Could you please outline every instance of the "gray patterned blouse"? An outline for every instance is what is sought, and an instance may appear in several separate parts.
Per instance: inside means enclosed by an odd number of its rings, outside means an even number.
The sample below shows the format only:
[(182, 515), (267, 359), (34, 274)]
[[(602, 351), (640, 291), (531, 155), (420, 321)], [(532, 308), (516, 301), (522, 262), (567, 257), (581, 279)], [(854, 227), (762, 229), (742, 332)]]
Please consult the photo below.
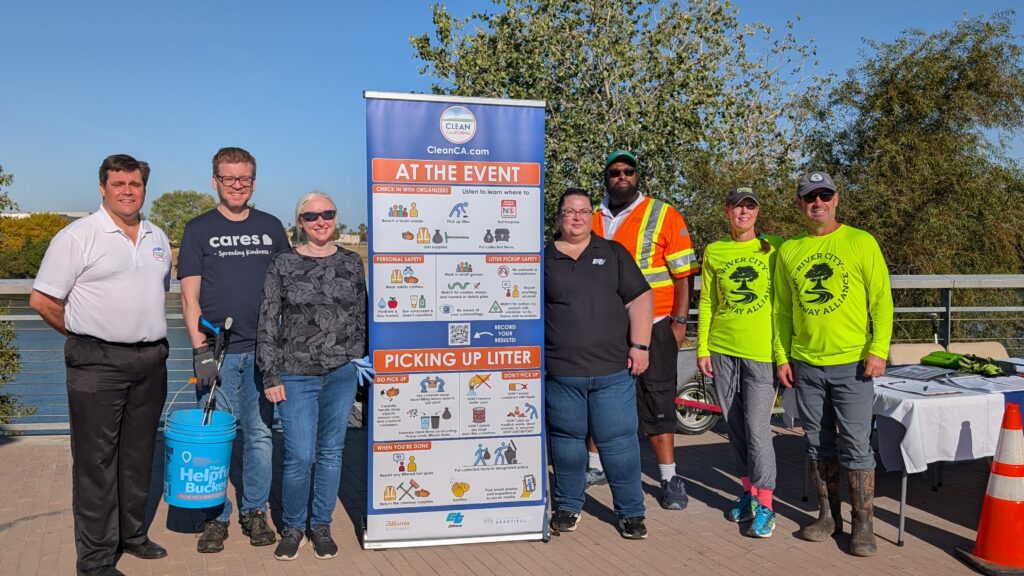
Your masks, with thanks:
[(267, 269), (259, 318), (256, 353), (265, 389), (281, 384), (280, 374), (324, 375), (352, 360), (363, 357), (367, 347), (367, 292), (361, 256), (340, 247), (336, 253), (325, 257), (309, 257), (290, 251), (277, 254)]

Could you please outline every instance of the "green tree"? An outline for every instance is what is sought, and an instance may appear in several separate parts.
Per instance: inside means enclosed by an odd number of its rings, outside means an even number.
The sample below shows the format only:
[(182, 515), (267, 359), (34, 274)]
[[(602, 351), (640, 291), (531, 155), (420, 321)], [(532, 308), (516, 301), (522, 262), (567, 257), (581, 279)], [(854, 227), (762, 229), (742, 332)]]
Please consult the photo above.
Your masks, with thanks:
[(60, 216), (50, 213), (37, 213), (24, 218), (0, 218), (0, 278), (34, 278), (51, 239), (68, 224), (67, 220)]
[(368, 226), (364, 223), (360, 223), (357, 228), (357, 233), (359, 237), (360, 242), (367, 243)]
[(191, 190), (175, 190), (163, 194), (152, 203), (151, 208), (150, 220), (166, 233), (174, 246), (179, 246), (183, 235), (186, 223), (196, 216), (213, 209), (217, 206), (217, 201), (213, 196)]
[[(721, 214), (721, 198), (729, 187), (741, 182), (762, 190), (762, 205), (783, 204), (791, 211), (791, 175), (795, 168), (803, 110), (792, 94), (817, 92), (820, 83), (810, 82), (804, 67), (813, 56), (813, 49), (795, 41), (788, 28), (779, 36), (764, 24), (740, 25), (735, 7), (719, 0), (692, 0), (684, 5), (654, 0), (494, 0), (495, 10), (460, 18), (450, 16), (443, 5), (434, 5), (434, 32), (409, 39), (424, 64), (420, 72), (435, 77), (435, 94), (546, 100), (546, 213), (552, 216), (559, 193), (572, 184), (603, 193), (601, 178), (604, 157), (613, 149), (626, 148), (639, 154), (644, 192), (670, 202), (683, 210), (701, 244), (728, 231)], [(758, 45), (756, 58), (748, 54), (748, 40)]]
[[(0, 388), (12, 381), (15, 375), (20, 371), (21, 365), (20, 353), (14, 343), (15, 337), (13, 322), (0, 321)], [(12, 395), (0, 393), (0, 424), (7, 424), (16, 418), (36, 413), (36, 408), (22, 405)], [(13, 175), (4, 173), (3, 167), (0, 165), (0, 211), (17, 208), (16, 203), (11, 200), (5, 189), (13, 182)], [(0, 315), (8, 314), (8, 307), (0, 302)], [(4, 241), (2, 229), (0, 231), (0, 244)]]

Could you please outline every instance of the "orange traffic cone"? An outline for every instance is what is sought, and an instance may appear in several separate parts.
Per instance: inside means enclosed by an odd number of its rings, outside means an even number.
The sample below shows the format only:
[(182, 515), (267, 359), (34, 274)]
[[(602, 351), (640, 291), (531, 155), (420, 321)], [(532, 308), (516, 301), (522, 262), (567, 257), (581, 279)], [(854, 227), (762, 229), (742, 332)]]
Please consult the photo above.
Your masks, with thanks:
[(972, 567), (987, 575), (1024, 575), (1024, 481), (1024, 434), (1019, 404), (1008, 403), (1005, 409), (1002, 427), (982, 508), (975, 546), (972, 553), (958, 547), (955, 554)]

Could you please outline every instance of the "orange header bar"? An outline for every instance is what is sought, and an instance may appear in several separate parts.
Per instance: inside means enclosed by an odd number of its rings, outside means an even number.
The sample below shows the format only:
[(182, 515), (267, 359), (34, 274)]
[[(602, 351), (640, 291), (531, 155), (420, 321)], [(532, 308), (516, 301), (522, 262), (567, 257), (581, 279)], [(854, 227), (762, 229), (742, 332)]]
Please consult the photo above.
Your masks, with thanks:
[(428, 441), (424, 442), (403, 442), (381, 443), (376, 443), (372, 446), (375, 453), (380, 452), (391, 452), (425, 450), (430, 450), (432, 446), (431, 442)]
[(373, 365), (377, 374), (403, 372), (438, 371), (485, 371), (507, 369), (523, 369), (540, 368), (541, 348), (534, 346), (520, 347), (485, 347), (462, 349), (415, 349), (375, 350)]
[(379, 184), (373, 186), (373, 193), (417, 194), (424, 194), (447, 195), (451, 195), (451, 188), (447, 186), (411, 185)]
[(540, 263), (540, 255), (487, 255), (484, 260), (488, 263)]
[(376, 264), (421, 264), (425, 262), (424, 256), (414, 255), (374, 255), (373, 262)]
[(375, 375), (374, 380), (374, 384), (379, 384), (383, 385), (390, 384), (405, 384), (409, 382), (409, 376), (405, 375)]
[(503, 185), (536, 186), (540, 185), (540, 163), (479, 162), (373, 158), (372, 163), (372, 182), (451, 184)]

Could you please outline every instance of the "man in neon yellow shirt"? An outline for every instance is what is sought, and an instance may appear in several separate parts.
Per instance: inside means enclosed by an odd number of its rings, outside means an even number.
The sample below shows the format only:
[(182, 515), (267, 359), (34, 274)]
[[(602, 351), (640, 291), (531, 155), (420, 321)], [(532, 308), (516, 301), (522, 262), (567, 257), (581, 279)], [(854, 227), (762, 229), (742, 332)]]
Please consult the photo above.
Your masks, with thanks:
[(797, 385), (798, 405), (812, 462), (812, 476), (819, 495), (819, 520), (799, 532), (803, 539), (820, 542), (842, 531), (839, 494), (839, 466), (846, 468), (853, 508), (851, 554), (870, 557), (876, 550), (873, 528), (874, 457), (869, 441), (873, 399), (872, 379), (884, 373), (892, 329), (893, 304), (887, 267), (876, 240), (866, 232), (837, 222), (835, 212), (840, 198), (831, 177), (823, 171), (801, 175), (797, 188), (797, 205), (804, 218), (807, 231), (781, 245), (776, 263), (774, 316), (776, 327), (775, 355), (779, 380), (787, 387)]

